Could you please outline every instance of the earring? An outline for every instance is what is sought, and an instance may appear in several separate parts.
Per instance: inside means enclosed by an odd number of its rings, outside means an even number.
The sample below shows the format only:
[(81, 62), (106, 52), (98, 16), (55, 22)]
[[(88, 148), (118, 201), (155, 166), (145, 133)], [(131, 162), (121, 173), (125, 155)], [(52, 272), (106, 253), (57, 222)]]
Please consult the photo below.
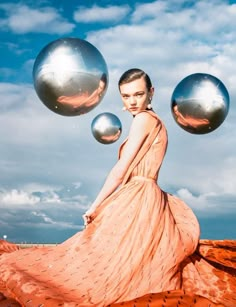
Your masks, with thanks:
[(149, 104), (147, 105), (147, 109), (150, 110), (152, 109), (151, 100), (152, 102), (152, 97), (149, 97)]
[(122, 111), (126, 111), (128, 109), (124, 106), (122, 109)]

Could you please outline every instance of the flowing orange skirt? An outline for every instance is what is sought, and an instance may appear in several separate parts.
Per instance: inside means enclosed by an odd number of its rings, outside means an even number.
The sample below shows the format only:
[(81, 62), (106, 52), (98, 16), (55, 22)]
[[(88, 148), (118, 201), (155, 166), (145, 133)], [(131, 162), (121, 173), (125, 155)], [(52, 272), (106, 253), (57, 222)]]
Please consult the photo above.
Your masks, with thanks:
[[(110, 228), (108, 237), (103, 236), (101, 241), (104, 251), (98, 250), (100, 233), (95, 231), (99, 218), (97, 222), (58, 246), (47, 248), (28, 248), (19, 250), (16, 245), (5, 242), (0, 243), (0, 253), (5, 253), (0, 258), (0, 293), (0, 306), (51, 307), (61, 306), (76, 307), (95, 306), (114, 307), (119, 306), (146, 307), (189, 306), (208, 307), (219, 306), (236, 307), (236, 241), (232, 240), (215, 241), (209, 240), (200, 240), (197, 249), (176, 266), (172, 266), (174, 257), (179, 255), (172, 254), (172, 249), (170, 245), (169, 255), (165, 253), (164, 258), (160, 259), (161, 255), (160, 248), (158, 253), (147, 249), (147, 258), (142, 262), (135, 253), (131, 255), (128, 249), (131, 242), (124, 239), (127, 244), (125, 250), (120, 247), (116, 252), (121, 252), (118, 258), (119, 262), (109, 267), (109, 259), (114, 262), (117, 257), (113, 252), (114, 258), (110, 257), (109, 246), (115, 246), (110, 235)], [(123, 281), (124, 286), (121, 292), (118, 288), (122, 283), (122, 269), (125, 276), (132, 271), (133, 277)], [(134, 295), (146, 285), (152, 291), (148, 291), (143, 295)], [(163, 263), (169, 263), (169, 268), (162, 277)], [(169, 290), (154, 291), (161, 287), (168, 288), (168, 283), (173, 285)], [(106, 288), (105, 283), (110, 277), (112, 287)], [(134, 233), (134, 241), (138, 243), (139, 248), (143, 248), (138, 239)], [(185, 215), (179, 216), (193, 216), (185, 206)], [(169, 196), (169, 203), (178, 201), (175, 197)], [(162, 246), (160, 238), (165, 237), (163, 232), (158, 240), (159, 246)], [(120, 228), (118, 220), (117, 228), (113, 225), (114, 233)], [(184, 249), (179, 245), (179, 254), (183, 253)], [(137, 267), (134, 263), (135, 255), (138, 259)], [(122, 297), (126, 286), (129, 291)], [(110, 269), (103, 277), (104, 269)], [(132, 299), (123, 299), (131, 294)], [(98, 302), (92, 302), (87, 298), (92, 298)], [(147, 266), (149, 272), (144, 269), (145, 262)], [(105, 229), (101, 226), (103, 234), (106, 234)], [(136, 218), (141, 218), (143, 214), (138, 214)], [(168, 250), (165, 239), (163, 245)], [(158, 266), (150, 266), (157, 261)], [(175, 218), (176, 223), (180, 222), (179, 218)], [(147, 236), (147, 245), (151, 246)], [(113, 298), (114, 296), (116, 301), (109, 303)], [(137, 277), (135, 276), (134, 267), (137, 271)], [(167, 284), (160, 285), (164, 280)], [(132, 288), (132, 282), (137, 286)], [(92, 292), (86, 292), (89, 287)], [(121, 293), (120, 298), (116, 293)], [(182, 245), (188, 243), (182, 241)], [(77, 288), (73, 287), (77, 283)]]

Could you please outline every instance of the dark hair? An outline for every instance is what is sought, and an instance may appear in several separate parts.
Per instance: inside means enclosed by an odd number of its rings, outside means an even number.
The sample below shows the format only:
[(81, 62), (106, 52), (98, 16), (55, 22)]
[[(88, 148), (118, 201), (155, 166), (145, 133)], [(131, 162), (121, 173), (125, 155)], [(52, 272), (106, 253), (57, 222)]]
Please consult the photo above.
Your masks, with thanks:
[(106, 73), (102, 73), (102, 75), (100, 79), (102, 81), (106, 84), (107, 84), (108, 78), (107, 79), (107, 74)]
[(132, 68), (123, 73), (119, 80), (118, 85), (120, 89), (120, 85), (134, 81), (143, 77), (146, 83), (147, 88), (149, 91), (152, 87), (152, 83), (149, 76), (142, 70), (137, 68)]

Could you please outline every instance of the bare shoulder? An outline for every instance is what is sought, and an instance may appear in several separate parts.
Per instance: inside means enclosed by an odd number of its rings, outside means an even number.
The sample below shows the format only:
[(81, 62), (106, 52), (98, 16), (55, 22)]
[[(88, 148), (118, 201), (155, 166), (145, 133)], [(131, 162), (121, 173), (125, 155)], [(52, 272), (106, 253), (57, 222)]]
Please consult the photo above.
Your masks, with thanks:
[(132, 135), (132, 139), (137, 139), (135, 138), (143, 139), (146, 137), (157, 123), (157, 120), (159, 123), (159, 119), (148, 112), (139, 112), (134, 118), (131, 127), (129, 135), (130, 138)]
[(146, 127), (152, 126), (156, 123), (161, 123), (160, 119), (154, 114), (156, 113), (146, 112), (141, 112), (135, 116), (134, 121), (133, 121), (135, 125), (142, 125)]

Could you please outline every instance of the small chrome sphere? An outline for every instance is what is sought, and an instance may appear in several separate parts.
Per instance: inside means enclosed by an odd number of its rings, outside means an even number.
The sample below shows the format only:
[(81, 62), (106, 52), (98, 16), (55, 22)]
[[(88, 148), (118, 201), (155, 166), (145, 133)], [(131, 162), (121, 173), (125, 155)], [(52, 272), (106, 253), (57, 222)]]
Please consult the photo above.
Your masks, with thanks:
[(68, 116), (74, 116), (87, 113), (96, 107), (101, 101), (105, 94), (108, 84), (108, 71), (106, 63), (100, 52), (91, 44), (84, 40), (76, 38), (64, 38), (53, 41), (43, 48), (36, 58), (33, 69), (33, 79), (36, 92), (41, 101), (52, 111), (61, 115)]
[(113, 114), (108, 112), (104, 112), (96, 116), (93, 120), (91, 126), (91, 130), (94, 137), (97, 141), (103, 144), (109, 144), (113, 143), (118, 140), (121, 135), (122, 131), (122, 125), (119, 119), (116, 115)]
[(173, 92), (171, 99), (171, 108), (172, 114), (177, 124), (186, 131), (193, 134), (205, 134), (211, 132), (220, 126), (227, 116), (229, 110), (230, 100), (228, 92), (224, 84), (216, 77), (205, 73), (195, 73), (184, 78), (176, 87)]

